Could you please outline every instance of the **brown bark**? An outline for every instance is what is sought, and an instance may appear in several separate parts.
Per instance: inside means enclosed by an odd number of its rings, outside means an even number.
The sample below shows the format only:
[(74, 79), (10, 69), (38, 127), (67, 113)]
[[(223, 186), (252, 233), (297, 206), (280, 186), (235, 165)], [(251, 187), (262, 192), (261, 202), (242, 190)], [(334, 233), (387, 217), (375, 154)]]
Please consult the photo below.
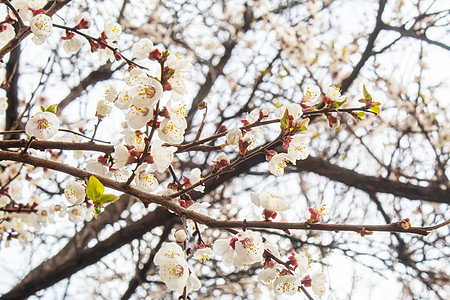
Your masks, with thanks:
[[(159, 226), (170, 226), (177, 220), (176, 216), (161, 208), (157, 208), (156, 210), (148, 214), (136, 222), (131, 224), (112, 235), (106, 240), (100, 242), (91, 248), (87, 248), (84, 243), (89, 239), (82, 239), (80, 244), (76, 241), (86, 235), (79, 233), (56, 255), (52, 258), (44, 262), (29, 273), (22, 281), (6, 294), (2, 295), (0, 299), (24, 299), (34, 294), (38, 291), (48, 287), (98, 261), (103, 257), (113, 252), (117, 249), (126, 244)], [(89, 228), (93, 229), (99, 225), (95, 220)], [(98, 233), (97, 228), (93, 233)], [(121, 215), (116, 212), (115, 215)], [(91, 230), (86, 234), (90, 234)]]

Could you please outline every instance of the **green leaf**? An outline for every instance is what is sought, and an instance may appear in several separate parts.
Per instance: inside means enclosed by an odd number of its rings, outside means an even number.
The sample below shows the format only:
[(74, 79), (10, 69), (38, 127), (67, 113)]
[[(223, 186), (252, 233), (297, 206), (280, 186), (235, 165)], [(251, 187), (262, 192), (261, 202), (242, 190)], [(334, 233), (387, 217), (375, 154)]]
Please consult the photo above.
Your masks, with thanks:
[(283, 131), (287, 131), (289, 128), (289, 116), (288, 109), (286, 109), (284, 114), (282, 118), (280, 120), (281, 127)]
[(52, 104), (54, 105), (49, 105), (51, 106), (47, 107), (45, 111), (49, 112), (54, 113), (56, 114), (57, 110), (57, 104)]
[(97, 216), (98, 215), (102, 212), (101, 211), (102, 207), (100, 206), (95, 206), (94, 209), (94, 214), (96, 218)]
[(44, 106), (40, 106), (41, 111), (44, 112), (46, 111), (46, 108)]
[(366, 85), (363, 85), (363, 89), (364, 99), (368, 101), (371, 101), (372, 99), (372, 97), (368, 92), (365, 86)]
[(356, 114), (356, 118), (359, 122), (360, 121), (364, 120), (365, 113), (363, 112), (357, 112)]
[(380, 107), (378, 106), (373, 106), (375, 107), (370, 108), (371, 111), (378, 115), (379, 115), (380, 111)]
[(87, 186), (87, 188), (86, 192), (88, 197), (95, 202), (99, 200), (100, 196), (103, 195), (104, 191), (104, 187), (102, 183), (94, 176), (90, 176)]
[(105, 204), (111, 203), (116, 201), (119, 197), (115, 195), (111, 194), (103, 194), (99, 197), (98, 202), (98, 203)]
[(338, 107), (340, 107), (347, 102), (347, 99), (344, 100), (340, 102), (336, 102), (334, 103), (338, 105)]

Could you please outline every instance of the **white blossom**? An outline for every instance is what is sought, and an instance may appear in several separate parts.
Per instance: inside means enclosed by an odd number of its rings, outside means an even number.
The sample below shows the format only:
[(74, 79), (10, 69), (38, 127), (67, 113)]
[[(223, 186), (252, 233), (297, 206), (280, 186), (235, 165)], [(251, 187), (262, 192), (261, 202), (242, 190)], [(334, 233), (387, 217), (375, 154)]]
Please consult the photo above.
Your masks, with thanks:
[(270, 267), (262, 270), (258, 275), (258, 281), (265, 285), (271, 285), (274, 281), (275, 280), (278, 273), (275, 267)]
[(295, 165), (297, 160), (302, 160), (306, 159), (309, 155), (309, 148), (307, 144), (311, 141), (310, 137), (304, 134), (296, 134), (289, 143), (287, 158), (287, 159)]
[[(154, 260), (155, 265), (160, 267), (159, 274), (161, 279), (167, 286), (170, 290), (181, 291), (187, 286), (190, 272), (189, 267), (185, 258), (183, 251), (181, 247), (175, 243), (165, 243), (161, 248), (156, 254)], [(195, 288), (197, 285), (195, 283)]]
[(313, 106), (321, 102), (320, 96), (321, 94), (320, 88), (316, 85), (307, 85), (306, 88), (305, 93), (304, 91), (303, 104), (304, 104), (308, 106)]
[(184, 72), (188, 72), (192, 70), (192, 64), (189, 60), (181, 58), (178, 54), (169, 53), (169, 55), (167, 58), (166, 64), (168, 67), (177, 71)]
[(259, 262), (263, 260), (264, 247), (263, 243), (262, 238), (259, 234), (247, 230), (247, 231), (237, 234), (238, 239), (235, 244), (236, 256), (240, 262), (244, 265), (251, 264), (257, 262)]
[(187, 128), (187, 123), (186, 118), (187, 114), (186, 109), (186, 105), (185, 105), (178, 103), (174, 104), (170, 99), (167, 106), (167, 108), (170, 119), (174, 125), (176, 127), (183, 130)]
[[(186, 289), (187, 293), (190, 293), (191, 291), (195, 291), (200, 289), (201, 285), (201, 283), (199, 279), (192, 273), (191, 273), (187, 281)], [(181, 294), (183, 293), (183, 290), (178, 290), (177, 292)]]
[[(98, 51), (98, 58), (101, 65), (106, 64), (106, 63), (108, 60), (113, 61), (115, 60), (114, 52), (109, 48), (107, 47), (104, 48), (100, 48)], [(117, 47), (116, 46), (112, 40), (108, 39), (107, 39), (103, 42), (110, 46), (115, 47)]]
[(299, 104), (295, 103), (291, 103), (289, 104), (285, 104), (283, 105), (275, 111), (275, 114), (277, 118), (282, 118), (287, 108), (289, 116), (292, 116), (294, 121), (301, 117), (303, 115), (303, 111), (301, 106)]
[(174, 258), (167, 258), (163, 263), (158, 266), (160, 267), (159, 274), (161, 279), (167, 286), (171, 290), (177, 291), (181, 290), (186, 286), (189, 275), (189, 267), (185, 259), (179, 256), (175, 256)]
[(180, 73), (181, 72), (176, 71), (168, 81), (170, 84), (174, 93), (178, 94), (180, 96), (186, 93), (186, 88), (183, 77)]
[(127, 124), (130, 128), (135, 129), (139, 129), (145, 126), (153, 117), (153, 109), (150, 109), (146, 107), (142, 108), (132, 105), (128, 112), (126, 116)]
[(137, 58), (138, 59), (143, 59), (148, 58), (149, 54), (153, 49), (153, 43), (150, 39), (146, 38), (143, 38), (133, 45), (132, 49), (133, 53), (133, 56)]
[(131, 171), (127, 169), (122, 168), (118, 169), (111, 168), (105, 175), (109, 178), (113, 178), (117, 181), (123, 182), (127, 180), (130, 176), (131, 175)]
[(139, 134), (137, 135), (133, 135), (133, 137), (131, 139), (131, 143), (135, 152), (143, 152), (145, 148), (145, 141), (147, 137), (145, 134)]
[(227, 142), (229, 145), (236, 146), (238, 145), (238, 141), (242, 138), (242, 133), (240, 129), (238, 128), (234, 128), (230, 130), (229, 131), (226, 136)]
[(61, 43), (61, 46), (67, 54), (68, 53), (74, 53), (78, 52), (81, 48), (83, 44), (83, 42), (79, 37), (75, 36), (72, 37), (72, 38), (65, 40), (64, 39)]
[(234, 257), (236, 256), (236, 252), (234, 250), (231, 245), (232, 239), (228, 238), (228, 239), (216, 239), (213, 245), (213, 250), (215, 254), (222, 257), (222, 259), (223, 263), (229, 266), (233, 265)]
[(105, 90), (105, 99), (109, 101), (114, 102), (116, 99), (118, 95), (118, 93), (116, 87), (114, 85), (110, 84)]
[[(188, 177), (189, 181), (192, 185), (197, 183), (198, 182), (202, 179), (201, 174), (201, 170), (198, 168), (194, 168), (190, 173)], [(195, 191), (204, 192), (205, 187), (204, 185), (200, 185), (194, 188)]]
[(326, 279), (324, 274), (322, 273), (316, 273), (311, 276), (312, 283), (311, 281), (311, 286), (313, 290), (314, 293), (319, 296), (323, 296), (325, 294), (326, 290), (326, 285), (325, 287), (326, 281)]
[(64, 190), (65, 198), (66, 196), (67, 201), (73, 205), (78, 205), (84, 202), (86, 195), (86, 190), (84, 186), (80, 183), (76, 182), (72, 182), (68, 184)]
[(46, 0), (27, 0), (28, 5), (30, 9), (35, 10), (37, 10), (43, 8), (47, 2)]
[(129, 157), (129, 155), (128, 148), (123, 145), (117, 145), (115, 146), (114, 147), (114, 152), (115, 158), (114, 163), (112, 167), (118, 169), (122, 168), (127, 164)]
[(295, 267), (295, 271), (298, 276), (302, 276), (307, 270), (309, 266), (309, 262), (310, 260), (308, 256), (307, 255), (306, 251), (302, 251), (298, 254), (294, 254), (294, 252), (289, 258), (290, 263)]
[(247, 115), (246, 120), (251, 124), (256, 122), (259, 118), (260, 114), (260, 110), (259, 108), (255, 108)]
[(10, 203), (10, 198), (5, 195), (1, 195), (0, 198), (0, 208), (3, 208)]
[(228, 165), (230, 163), (230, 159), (228, 155), (224, 153), (219, 153), (213, 161), (214, 162), (219, 163), (224, 160), (225, 160)]
[(251, 193), (251, 200), (255, 205), (260, 206), (270, 211), (271, 211), (275, 212), (288, 210), (291, 206), (292, 205), (288, 202), (277, 196), (275, 196), (264, 191), (263, 191), (258, 194), (254, 193)]
[(30, 136), (34, 136), (39, 139), (45, 140), (49, 139), (55, 135), (58, 131), (59, 127), (59, 121), (55, 113), (48, 112), (39, 112), (30, 118), (25, 127), (26, 134)]
[(160, 123), (160, 127), (158, 129), (158, 135), (160, 139), (169, 144), (175, 145), (180, 144), (182, 143), (184, 139), (185, 130), (186, 129), (177, 127), (172, 119), (166, 118)]
[(214, 254), (213, 250), (211, 248), (207, 247), (203, 248), (201, 248), (197, 249), (193, 256), (193, 258), (198, 260), (202, 263), (205, 261), (210, 259)]
[(294, 275), (288, 274), (279, 277), (274, 281), (273, 286), (275, 293), (280, 295), (284, 293), (288, 295), (295, 295), (298, 289), (299, 284), (300, 286), (300, 281), (298, 277)]
[(122, 31), (122, 29), (121, 25), (115, 22), (111, 19), (109, 19), (105, 22), (104, 27), (104, 32), (108, 39), (109, 39), (112, 41), (117, 41), (119, 36)]
[(140, 80), (146, 76), (145, 72), (142, 69), (138, 68), (132, 68), (129, 72), (128, 76), (126, 76), (125, 81), (125, 83), (129, 86), (133, 86), (137, 84), (138, 82), (138, 80)]
[(175, 231), (174, 236), (175, 240), (179, 243), (185, 243), (183, 242), (187, 241), (188, 237), (186, 230), (182, 229), (179, 229)]
[(14, 27), (10, 24), (9, 23), (5, 23), (0, 25), (0, 40), (3, 41), (8, 41), (12, 39), (15, 35)]
[(8, 99), (5, 97), (1, 97), (0, 100), (0, 115), (4, 113), (7, 110), (8, 106)]
[(130, 108), (131, 104), (131, 96), (128, 90), (124, 90), (119, 93), (116, 100), (114, 102), (115, 106), (122, 110), (126, 110), (126, 109)]
[(163, 92), (163, 87), (159, 81), (151, 77), (142, 78), (137, 81), (138, 85), (130, 89), (131, 103), (141, 108), (146, 107), (150, 107), (154, 105), (161, 97)]
[(69, 216), (69, 221), (76, 223), (78, 223), (83, 222), (86, 218), (87, 214), (87, 210), (84, 206), (80, 205), (78, 205), (70, 208), (69, 208), (67, 212)]
[(23, 186), (24, 182), (19, 180), (12, 180), (8, 186), (8, 193), (13, 200), (16, 201), (20, 201), (22, 198), (22, 194)]
[(92, 161), (88, 161), (86, 165), (86, 171), (102, 176), (105, 176), (107, 171), (106, 167), (100, 163), (96, 160), (90, 160)]
[(138, 188), (146, 192), (151, 192), (157, 189), (158, 186), (158, 182), (154, 175), (146, 170), (148, 166), (148, 164), (144, 163), (144, 164), (140, 165), (136, 171), (135, 181), (137, 188)]
[(111, 102), (107, 100), (101, 100), (97, 102), (96, 111), (96, 115), (100, 117), (101, 118), (108, 116), (112, 111), (113, 107), (112, 102)]
[(284, 173), (284, 169), (287, 165), (286, 162), (288, 158), (288, 156), (284, 153), (281, 153), (274, 155), (271, 159), (269, 163), (269, 172), (276, 176), (282, 176)]
[(50, 16), (43, 14), (38, 14), (31, 19), (30, 24), (30, 28), (36, 39), (33, 39), (37, 45), (41, 43), (52, 34), (52, 19)]
[(174, 153), (176, 152), (177, 148), (172, 146), (167, 146), (169, 147), (162, 146), (162, 142), (158, 140), (152, 143), (151, 148), (151, 155), (153, 159), (154, 163), (152, 165), (153, 168), (159, 172), (163, 172), (168, 168), (172, 161), (174, 157)]
[[(28, 22), (32, 19), (33, 15), (33, 13), (29, 5), (28, 0), (12, 0), (11, 3), (18, 12), (20, 17), (24, 22)], [(17, 20), (17, 18), (15, 14), (11, 12), (10, 16), (13, 20)]]
[(346, 96), (341, 96), (340, 89), (334, 86), (329, 86), (331, 87), (328, 87), (325, 93), (325, 94), (330, 100), (334, 101), (338, 101), (340, 102), (345, 100), (346, 98)]
[(183, 250), (180, 246), (175, 243), (171, 242), (173, 243), (164, 243), (162, 247), (160, 249), (156, 254), (154, 258), (154, 261), (155, 265), (159, 265), (163, 263), (165, 259), (170, 258), (172, 258), (176, 256), (184, 256)]

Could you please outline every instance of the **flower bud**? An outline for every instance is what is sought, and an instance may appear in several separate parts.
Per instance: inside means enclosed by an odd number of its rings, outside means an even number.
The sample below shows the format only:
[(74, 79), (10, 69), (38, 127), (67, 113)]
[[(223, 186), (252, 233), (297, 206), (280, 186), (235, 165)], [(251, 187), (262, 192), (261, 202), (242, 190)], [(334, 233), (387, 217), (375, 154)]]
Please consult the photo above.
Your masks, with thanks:
[(178, 243), (182, 243), (186, 242), (188, 238), (187, 233), (184, 229), (178, 229), (174, 234), (175, 239)]
[(98, 101), (96, 109), (96, 115), (100, 118), (102, 118), (108, 116), (111, 112), (113, 107), (111, 102), (106, 100), (101, 100), (99, 101)]

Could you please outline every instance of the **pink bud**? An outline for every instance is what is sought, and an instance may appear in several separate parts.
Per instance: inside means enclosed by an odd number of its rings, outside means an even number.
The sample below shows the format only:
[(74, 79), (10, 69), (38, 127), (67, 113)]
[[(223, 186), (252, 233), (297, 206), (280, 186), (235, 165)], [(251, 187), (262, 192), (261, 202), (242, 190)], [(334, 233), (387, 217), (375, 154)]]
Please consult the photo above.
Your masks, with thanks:
[(312, 283), (312, 279), (311, 279), (310, 275), (306, 275), (301, 281), (301, 284), (305, 287), (311, 287)]

